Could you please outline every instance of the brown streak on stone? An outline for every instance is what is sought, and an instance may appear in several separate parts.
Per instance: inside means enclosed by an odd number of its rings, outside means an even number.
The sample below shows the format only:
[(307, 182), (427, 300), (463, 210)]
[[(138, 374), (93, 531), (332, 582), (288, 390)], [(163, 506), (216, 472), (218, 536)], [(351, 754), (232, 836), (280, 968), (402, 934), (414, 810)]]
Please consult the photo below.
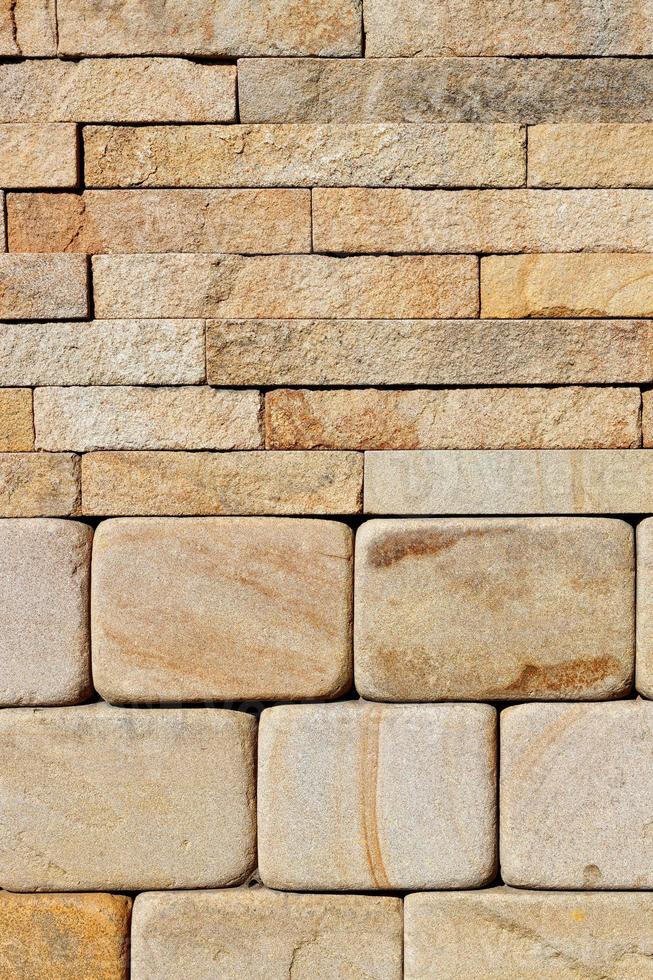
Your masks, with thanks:
[(483, 537), (493, 532), (489, 530), (478, 530), (458, 531), (454, 533), (420, 529), (413, 531), (401, 532), (394, 534), (390, 533), (381, 541), (375, 541), (368, 550), (367, 557), (367, 562), (370, 567), (377, 568), (386, 568), (395, 563), (409, 557), (422, 557), (430, 555), (436, 555), (453, 547), (465, 538), (474, 537)]
[(614, 674), (619, 674), (621, 666), (617, 659), (609, 656), (581, 658), (569, 662), (551, 665), (541, 664), (525, 664), (518, 676), (511, 684), (501, 688), (501, 694), (518, 694), (522, 696), (526, 693), (546, 694), (568, 692), (576, 686), (584, 688), (603, 681)]
[(388, 879), (383, 860), (379, 833), (377, 809), (378, 777), (378, 766), (380, 727), (382, 719), (382, 708), (372, 707), (362, 727), (360, 759), (361, 793), (361, 820), (366, 857), (374, 887), (386, 889), (392, 887)]

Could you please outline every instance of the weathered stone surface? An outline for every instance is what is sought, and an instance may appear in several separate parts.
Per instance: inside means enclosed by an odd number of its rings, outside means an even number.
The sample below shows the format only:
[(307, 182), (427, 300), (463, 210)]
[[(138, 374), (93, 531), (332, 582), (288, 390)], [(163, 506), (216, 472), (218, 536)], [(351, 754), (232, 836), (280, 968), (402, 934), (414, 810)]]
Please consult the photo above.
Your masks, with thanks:
[(263, 440), (260, 423), (261, 397), (258, 391), (218, 390), (203, 386), (179, 387), (120, 387), (43, 387), (34, 390), (36, 447), (50, 451), (72, 451), (148, 449), (255, 449), (261, 447)]
[(282, 317), (296, 318), (313, 317), (461, 317), (478, 315), (478, 260), (473, 256), (332, 257), (312, 255), (288, 256), (158, 255), (100, 255), (93, 258), (93, 277), (96, 314), (101, 317), (221, 316), (251, 319)]
[(329, 705), (271, 707), (262, 714), (259, 745), (259, 871), (266, 886), (302, 890), (373, 890), (475, 887), (486, 883), (495, 874), (495, 710), (485, 705), (426, 705), (388, 706), (351, 702)]
[(204, 321), (188, 320), (97, 320), (84, 324), (63, 322), (2, 324), (0, 328), (0, 385), (82, 385), (201, 384), (205, 379)]
[(645, 513), (653, 511), (653, 454), (646, 450), (548, 450), (373, 452), (365, 453), (365, 512), (375, 514), (576, 514)]
[(9, 320), (32, 319), (73, 319), (86, 317), (88, 312), (87, 279), (86, 259), (82, 256), (53, 254), (47, 255), (0, 254), (0, 318)]
[(240, 187), (386, 185), (393, 186), (518, 186), (525, 182), (525, 130), (513, 125), (492, 126), (448, 124), (351, 124), (346, 125), (255, 125), (187, 127), (88, 127), (84, 132), (86, 186), (108, 187), (211, 186)]
[[(497, 388), (422, 390), (341, 389), (329, 390), (277, 389), (265, 395), (265, 419), (266, 447), (273, 449), (479, 449), (524, 448), (634, 448), (641, 445), (640, 388), (610, 388), (566, 387), (562, 388)], [(52, 445), (44, 448), (80, 448), (72, 445)], [(38, 413), (36, 407), (37, 444), (39, 440)], [(39, 392), (35, 392), (35, 406), (39, 404)]]
[(32, 392), (27, 388), (0, 389), (0, 452), (15, 452), (30, 451), (34, 449), (34, 436), (32, 406)]
[(495, 980), (576, 980), (580, 977), (617, 977), (621, 980), (639, 980), (652, 976), (650, 930), (653, 911), (653, 897), (644, 894), (554, 893), (494, 888), (478, 892), (414, 894), (405, 899), (405, 977), (409, 980), (423, 980), (428, 977), (446, 977), (450, 980), (466, 980), (471, 977)]
[(230, 122), (236, 118), (236, 68), (230, 65), (199, 63), (185, 59), (139, 58), (88, 59), (73, 61), (55, 59), (22, 61), (0, 64), (0, 122), (26, 122), (47, 121), (108, 123), (115, 122)]
[(255, 859), (254, 766), (256, 722), (248, 713), (210, 709), (124, 709), (96, 704), (76, 708), (18, 709), (0, 712), (0, 741), (3, 763), (0, 773), (0, 798), (4, 819), (0, 827), (0, 883), (13, 891), (100, 890), (218, 887), (239, 882), (251, 872)]
[(68, 980), (127, 980), (129, 965), (129, 938), (131, 899), (125, 896), (101, 894), (83, 894), (23, 895), (1, 892), (0, 897), (0, 970), (3, 980), (48, 980), (58, 977)]
[(627, 694), (631, 686), (634, 669), (635, 618), (634, 613), (635, 567), (633, 530), (625, 521), (579, 518), (494, 519), (377, 520), (363, 524), (356, 537), (355, 671), (357, 691), (365, 698), (388, 701), (571, 699), (607, 698)]
[(653, 884), (653, 841), (651, 833), (651, 813), (653, 809), (653, 777), (650, 761), (653, 750), (653, 703), (638, 700), (604, 704), (538, 704), (512, 707), (501, 713), (501, 792), (500, 844), (502, 875), (506, 884), (540, 888), (627, 889), (650, 889)]
[(76, 126), (69, 124), (14, 124), (0, 125), (0, 186), (11, 188), (50, 187), (73, 187), (78, 183), (77, 162), (77, 143)]
[(263, 453), (101, 452), (84, 455), (82, 468), (83, 512), (90, 515), (128, 515), (352, 514), (361, 511), (363, 464), (362, 455), (355, 453)]
[[(313, 230), (315, 251), (358, 253), (447, 252), (509, 252), (640, 251), (653, 250), (653, 191), (621, 190), (591, 190), (543, 191), (539, 190), (419, 191), (395, 189), (318, 189), (313, 192)], [(11, 242), (11, 214), (9, 210), (9, 230)], [(649, 172), (653, 173), (653, 153)]]
[(57, 51), (56, 8), (56, 0), (4, 0), (0, 8), (0, 56), (19, 56), (23, 57), (55, 55)]
[(387, 897), (281, 894), (264, 888), (216, 892), (138, 895), (134, 908), (132, 940), (132, 977), (136, 980), (158, 980), (162, 977), (182, 976), (187, 980), (208, 980), (215, 977), (218, 962), (221, 980), (285, 980), (289, 977), (385, 980), (401, 980), (403, 928), (401, 900)]
[(260, 518), (136, 518), (102, 522), (94, 546), (92, 615), (94, 683), (103, 698), (113, 703), (225, 701), (242, 700), (295, 700), (333, 697), (348, 691), (352, 678), (352, 533), (346, 525), (331, 521)]
[[(653, 380), (653, 322), (646, 320), (580, 320), (498, 321), (460, 320), (447, 321), (327, 320), (221, 320), (207, 322), (207, 357), (209, 382), (218, 385), (270, 386), (277, 385), (346, 385), (557, 384), (646, 382)], [(23, 383), (23, 375), (9, 375), (10, 383)], [(0, 379), (3, 371), (0, 357)]]
[(554, 254), (550, 255), (504, 256), (488, 256), (481, 259), (481, 316), (495, 317), (653, 316), (653, 254)]
[(0, 606), (3, 612), (0, 628), (0, 706), (76, 704), (85, 700), (92, 694), (89, 624), (89, 599), (92, 529), (85, 524), (55, 519), (0, 520)]
[(648, 698), (653, 698), (653, 519), (649, 518), (640, 522), (637, 527), (637, 645), (636, 668), (636, 685), (638, 692)]
[(653, 164), (653, 126), (642, 124), (597, 124), (536, 125), (529, 131), (529, 185), (540, 187), (650, 187), (652, 182)]
[(80, 485), (79, 458), (71, 454), (19, 453), (0, 453), (0, 517), (65, 516), (78, 513), (80, 500)]
[(89, 253), (170, 252), (278, 253), (311, 251), (311, 207), (309, 190), (283, 190), (149, 191), (86, 191), (81, 194), (9, 194), (7, 200), (9, 249), (22, 252), (82, 252)]

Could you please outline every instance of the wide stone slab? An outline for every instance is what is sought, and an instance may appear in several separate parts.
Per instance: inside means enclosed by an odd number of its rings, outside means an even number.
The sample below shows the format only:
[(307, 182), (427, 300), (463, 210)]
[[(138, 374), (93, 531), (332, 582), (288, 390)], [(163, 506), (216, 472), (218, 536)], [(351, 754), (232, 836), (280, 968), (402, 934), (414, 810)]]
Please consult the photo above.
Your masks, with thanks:
[(75, 187), (78, 181), (76, 128), (73, 124), (20, 124), (0, 125), (0, 186), (7, 188), (54, 187)]
[(79, 457), (71, 454), (27, 453), (0, 453), (0, 517), (66, 516), (80, 512), (80, 476)]
[(32, 391), (28, 388), (1, 388), (0, 393), (0, 452), (22, 452), (34, 450), (34, 435), (32, 401)]
[(85, 319), (88, 314), (87, 271), (85, 256), (79, 255), (0, 254), (0, 318), (8, 320), (35, 319)]
[(645, 124), (582, 124), (535, 125), (529, 132), (529, 185), (540, 187), (650, 187), (653, 168), (653, 126)]
[(495, 871), (495, 710), (487, 705), (448, 705), (390, 706), (352, 702), (329, 705), (271, 707), (262, 714), (259, 745), (259, 873), (269, 887), (301, 890), (340, 891), (479, 887), (493, 878)]
[(13, 891), (102, 890), (138, 891), (147, 889), (219, 887), (240, 882), (251, 872), (255, 860), (254, 765), (256, 721), (246, 713), (207, 709), (122, 709), (98, 704), (76, 708), (20, 709), (0, 712), (0, 747), (3, 763), (0, 775), (0, 805), (4, 818), (0, 828), (0, 885)]
[(653, 519), (647, 518), (637, 525), (637, 630), (636, 685), (638, 692), (648, 698), (653, 698)]
[(356, 537), (355, 615), (355, 669), (357, 690), (363, 697), (381, 701), (552, 700), (609, 698), (627, 694), (632, 684), (635, 654), (635, 566), (633, 529), (623, 521), (563, 517), (515, 519), (375, 520), (363, 524)]

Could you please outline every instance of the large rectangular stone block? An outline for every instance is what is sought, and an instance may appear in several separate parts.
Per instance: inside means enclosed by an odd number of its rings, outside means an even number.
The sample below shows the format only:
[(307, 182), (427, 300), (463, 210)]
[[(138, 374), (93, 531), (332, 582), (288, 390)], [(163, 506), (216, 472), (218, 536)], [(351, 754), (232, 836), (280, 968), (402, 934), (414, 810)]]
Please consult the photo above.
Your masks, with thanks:
[(0, 11), (0, 57), (27, 57), (55, 55), (57, 50), (56, 0), (5, 0)]
[(535, 126), (529, 130), (529, 185), (540, 187), (650, 187), (653, 168), (653, 126), (645, 124), (589, 124), (571, 123)]
[(35, 319), (84, 319), (88, 314), (87, 275), (86, 261), (83, 256), (55, 254), (46, 255), (0, 254), (0, 318), (8, 320)]
[(66, 516), (80, 512), (80, 478), (79, 457), (68, 453), (8, 453), (0, 453), (0, 517)]
[(53, 187), (75, 187), (78, 182), (76, 126), (69, 124), (0, 124), (0, 186), (7, 188)]
[(28, 388), (1, 388), (0, 393), (0, 452), (17, 452), (30, 451), (34, 449), (34, 436), (32, 398), (32, 391)]

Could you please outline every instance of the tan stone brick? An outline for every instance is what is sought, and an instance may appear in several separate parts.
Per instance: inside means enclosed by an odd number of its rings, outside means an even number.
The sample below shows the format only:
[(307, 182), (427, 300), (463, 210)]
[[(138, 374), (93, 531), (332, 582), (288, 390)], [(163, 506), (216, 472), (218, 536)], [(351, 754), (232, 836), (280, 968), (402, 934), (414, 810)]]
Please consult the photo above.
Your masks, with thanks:
[(529, 185), (539, 187), (650, 187), (652, 183), (653, 165), (653, 124), (575, 124), (534, 126), (530, 129), (528, 146), (529, 162)]
[(631, 688), (634, 669), (634, 596), (635, 580), (634, 535), (631, 526), (621, 521), (581, 518), (453, 519), (439, 520), (376, 520), (363, 524), (356, 536), (355, 666), (357, 691), (364, 697), (384, 701), (575, 699), (590, 700), (625, 695)]
[(219, 962), (221, 980), (286, 980), (289, 976), (347, 980), (402, 980), (402, 902), (392, 897), (282, 894), (264, 888), (215, 892), (163, 894), (140, 894), (135, 901), (132, 938), (132, 980), (158, 980), (162, 977), (182, 976), (187, 980), (206, 980), (215, 974), (215, 963)]
[(637, 645), (636, 668), (636, 685), (638, 692), (648, 698), (653, 698), (653, 519), (649, 518), (640, 522), (637, 527)]
[(139, 190), (135, 191), (87, 191), (81, 194), (9, 194), (7, 200), (9, 250), (23, 252), (197, 252), (275, 253), (311, 251), (311, 206), (309, 190), (278, 190), (156, 191)]
[(71, 454), (27, 453), (0, 453), (0, 517), (66, 516), (79, 512), (80, 485), (79, 458)]
[(55, 254), (47, 255), (0, 254), (0, 318), (8, 320), (35, 319), (66, 319), (85, 318), (88, 313), (87, 278), (86, 260), (83, 256)]
[(0, 897), (0, 971), (4, 980), (51, 980), (56, 977), (74, 980), (127, 980), (129, 963), (129, 938), (131, 899), (125, 896), (102, 894), (81, 894), (23, 895), (1, 892)]
[(29, 388), (0, 389), (0, 452), (15, 452), (30, 451), (34, 449), (34, 434), (32, 404), (32, 392)]
[(481, 259), (481, 315), (491, 317), (653, 316), (653, 254), (556, 254), (519, 256), (488, 256)]
[(351, 685), (352, 532), (346, 525), (330, 521), (263, 518), (138, 518), (102, 522), (94, 546), (93, 598), (93, 672), (96, 689), (111, 703), (190, 702), (330, 698), (346, 692)]
[(139, 452), (101, 452), (84, 455), (82, 473), (84, 513), (91, 515), (179, 515), (348, 514), (361, 512), (363, 455), (355, 453), (276, 453), (254, 452), (225, 453)]
[(653, 883), (653, 843), (649, 826), (653, 804), (653, 778), (650, 761), (653, 750), (653, 704), (638, 700), (598, 704), (532, 704), (509, 708), (501, 713), (501, 791), (500, 843), (502, 876), (507, 884), (529, 887), (563, 889), (650, 889)]
[(4, 0), (0, 8), (0, 56), (18, 56), (25, 57), (51, 55), (57, 54), (56, 7), (55, 0)]
[(338, 257), (316, 256), (174, 255), (101, 255), (92, 259), (96, 314), (101, 317), (221, 316), (251, 319), (282, 317), (460, 317), (478, 315), (478, 261), (475, 256)]
[(96, 704), (74, 708), (18, 709), (0, 712), (0, 744), (3, 762), (0, 778), (0, 799), (5, 819), (0, 826), (0, 883), (13, 891), (104, 890), (216, 887), (239, 882), (251, 872), (255, 857), (254, 769), (256, 721), (244, 712), (207, 709), (124, 709)]
[(240, 187), (385, 185), (432, 186), (518, 186), (525, 182), (525, 130), (513, 125), (355, 124), (347, 125), (311, 125), (168, 127), (87, 127), (84, 132), (86, 186), (107, 187), (210, 187), (215, 186)]
[[(641, 445), (640, 406), (641, 398), (639, 388), (495, 388), (403, 391), (371, 389), (318, 390), (276, 389), (265, 396), (266, 446), (272, 449), (464, 449), (537, 448), (634, 448)], [(44, 447), (78, 449), (72, 445)]]
[(9, 188), (52, 187), (73, 187), (78, 183), (77, 162), (77, 143), (76, 126), (69, 124), (35, 124), (0, 124), (0, 185)]
[(474, 887), (486, 883), (495, 874), (495, 710), (486, 705), (375, 705), (353, 702), (330, 705), (286, 706), (267, 709), (261, 717), (259, 748), (259, 869), (263, 882), (270, 887), (303, 890), (376, 890)]

